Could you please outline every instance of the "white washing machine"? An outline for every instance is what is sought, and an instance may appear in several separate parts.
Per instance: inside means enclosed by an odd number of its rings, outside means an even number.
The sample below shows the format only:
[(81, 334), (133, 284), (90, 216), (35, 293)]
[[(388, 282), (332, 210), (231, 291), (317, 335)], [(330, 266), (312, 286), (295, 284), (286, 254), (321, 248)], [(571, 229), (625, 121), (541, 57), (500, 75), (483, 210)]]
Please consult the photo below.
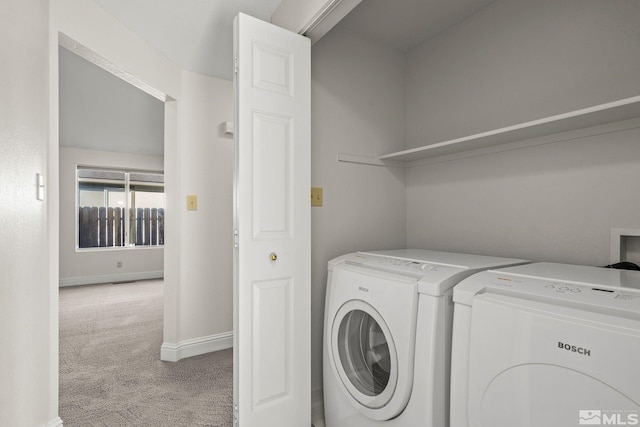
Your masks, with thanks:
[(330, 261), (326, 300), (323, 364), (324, 370), (324, 403), (326, 427), (410, 427), (414, 426), (443, 427), (448, 424), (448, 394), (451, 335), (453, 309), (452, 288), (461, 280), (478, 271), (503, 266), (520, 264), (527, 261), (511, 259), (409, 249), (349, 254)]
[(461, 282), (454, 290), (455, 307), (451, 377), (451, 427), (561, 427), (587, 425), (638, 425), (640, 421), (640, 272), (550, 263), (532, 264), (479, 273)]

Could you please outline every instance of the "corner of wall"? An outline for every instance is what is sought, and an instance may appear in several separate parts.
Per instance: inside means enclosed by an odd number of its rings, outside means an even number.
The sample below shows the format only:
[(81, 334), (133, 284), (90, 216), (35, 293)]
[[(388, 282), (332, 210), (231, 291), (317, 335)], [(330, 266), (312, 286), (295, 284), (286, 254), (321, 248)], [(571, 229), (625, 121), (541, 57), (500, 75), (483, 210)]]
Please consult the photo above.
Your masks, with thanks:
[(324, 407), (323, 392), (323, 388), (318, 388), (311, 391), (311, 419), (312, 423), (315, 427), (319, 427), (324, 426)]
[(178, 342), (174, 343), (164, 342), (161, 347), (161, 361), (176, 362), (182, 359), (226, 349), (233, 347), (233, 332), (227, 332), (225, 333), (217, 334)]

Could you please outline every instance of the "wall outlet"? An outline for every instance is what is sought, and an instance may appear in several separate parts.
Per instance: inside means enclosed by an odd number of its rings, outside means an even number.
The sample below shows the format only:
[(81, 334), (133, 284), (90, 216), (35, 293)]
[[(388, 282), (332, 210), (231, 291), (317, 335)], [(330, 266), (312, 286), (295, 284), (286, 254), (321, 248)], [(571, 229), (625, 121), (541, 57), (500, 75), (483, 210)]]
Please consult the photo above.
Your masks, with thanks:
[(323, 206), (323, 188), (319, 187), (312, 187), (311, 190), (311, 206), (318, 207), (319, 207)]
[(613, 264), (625, 261), (640, 264), (640, 229), (624, 228), (611, 228), (610, 233), (610, 263)]
[(121, 262), (123, 261), (117, 261), (116, 266), (118, 268), (122, 268), (123, 263)]

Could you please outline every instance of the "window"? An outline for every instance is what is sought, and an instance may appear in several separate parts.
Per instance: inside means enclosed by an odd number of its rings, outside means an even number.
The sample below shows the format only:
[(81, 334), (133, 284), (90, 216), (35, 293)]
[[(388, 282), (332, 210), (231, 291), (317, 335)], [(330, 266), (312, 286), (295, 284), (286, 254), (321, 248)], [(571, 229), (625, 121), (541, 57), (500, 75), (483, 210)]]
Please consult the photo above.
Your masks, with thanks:
[(149, 246), (162, 246), (164, 242), (164, 174), (150, 172), (113, 170), (77, 167), (77, 175), (78, 249), (95, 248)]

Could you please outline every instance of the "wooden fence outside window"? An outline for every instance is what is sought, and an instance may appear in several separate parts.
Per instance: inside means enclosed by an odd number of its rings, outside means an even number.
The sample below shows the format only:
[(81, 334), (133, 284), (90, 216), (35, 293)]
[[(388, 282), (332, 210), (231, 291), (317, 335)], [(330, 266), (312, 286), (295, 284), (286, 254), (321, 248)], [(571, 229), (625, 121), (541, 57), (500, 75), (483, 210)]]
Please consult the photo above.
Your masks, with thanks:
[[(80, 207), (78, 214), (79, 231), (78, 248), (106, 247), (121, 247), (126, 245), (125, 232), (125, 208), (85, 207)], [(164, 246), (164, 208), (129, 208), (129, 244), (139, 246)]]

